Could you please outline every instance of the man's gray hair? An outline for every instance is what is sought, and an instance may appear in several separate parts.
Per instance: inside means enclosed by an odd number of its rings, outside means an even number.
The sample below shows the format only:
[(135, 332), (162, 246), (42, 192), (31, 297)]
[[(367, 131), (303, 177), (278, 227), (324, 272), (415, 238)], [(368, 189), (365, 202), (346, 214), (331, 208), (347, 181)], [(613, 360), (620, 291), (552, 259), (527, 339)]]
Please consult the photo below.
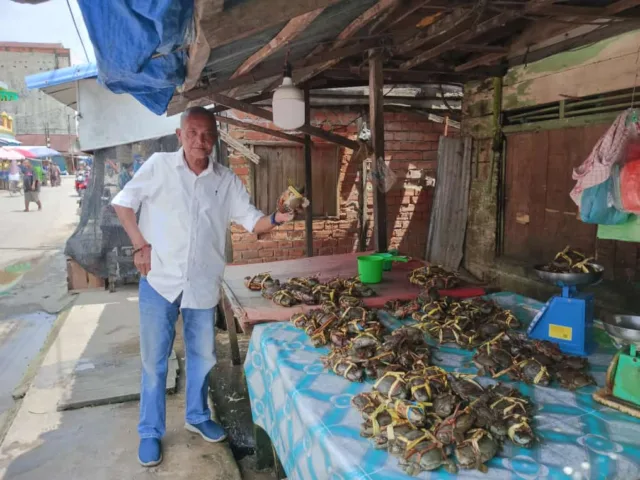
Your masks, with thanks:
[(204, 107), (200, 106), (195, 106), (187, 108), (181, 115), (180, 120), (180, 128), (184, 128), (184, 124), (187, 119), (192, 116), (203, 116), (209, 118), (213, 123), (215, 128), (217, 129), (216, 120), (215, 115), (209, 110)]

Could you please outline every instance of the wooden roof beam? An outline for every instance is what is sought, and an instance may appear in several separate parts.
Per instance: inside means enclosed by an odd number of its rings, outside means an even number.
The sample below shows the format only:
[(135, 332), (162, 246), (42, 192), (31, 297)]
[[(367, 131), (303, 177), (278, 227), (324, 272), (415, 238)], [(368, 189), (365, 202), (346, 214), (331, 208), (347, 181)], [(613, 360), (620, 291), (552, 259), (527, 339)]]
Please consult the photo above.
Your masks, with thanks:
[[(350, 23), (338, 36), (332, 46), (332, 49), (337, 49), (343, 46), (355, 35), (383, 12), (397, 4), (398, 0), (379, 0), (376, 4), (367, 10)], [(339, 57), (326, 62), (310, 69), (301, 76), (296, 79), (296, 83), (304, 82), (317, 75), (323, 71), (339, 63), (345, 57)], [(321, 51), (321, 47), (313, 50), (312, 55), (316, 52)]]
[(283, 132), (267, 128), (248, 122), (243, 122), (233, 118), (219, 115), (214, 116), (219, 122), (234, 125), (249, 130), (255, 131), (293, 142), (304, 144), (304, 138), (287, 134)]
[[(235, 109), (254, 116), (265, 119), (269, 121), (273, 121), (273, 115), (271, 111), (219, 94), (213, 93), (208, 96), (214, 103), (224, 105), (230, 108)], [(353, 150), (357, 149), (360, 146), (358, 142), (311, 125), (304, 125), (297, 130), (311, 135), (329, 142), (343, 146)]]
[(620, 0), (604, 8), (606, 15), (615, 15), (624, 11), (635, 7), (640, 5), (640, 0)]
[(506, 11), (495, 16), (443, 42), (437, 46), (422, 53), (400, 65), (400, 70), (408, 70), (439, 56), (444, 53), (453, 49), (460, 44), (465, 43), (474, 38), (501, 26), (528, 13), (535, 13), (552, 4), (556, 0), (530, 0), (524, 9), (519, 11), (513, 10)]
[(478, 66), (487, 65), (494, 63), (496, 61), (498, 61), (506, 56), (506, 52), (494, 52), (479, 56), (467, 62), (462, 64), (455, 67), (455, 72), (461, 72), (469, 70)]
[[(597, 23), (579, 26), (553, 23), (549, 24), (544, 20), (535, 22), (522, 32), (519, 38), (511, 44), (507, 55), (510, 66), (520, 63), (514, 59), (528, 60), (532, 58), (540, 59), (533, 55), (537, 50), (549, 49), (553, 45), (571, 41), (573, 37), (593, 37), (596, 42), (598, 32), (607, 27), (605, 23)], [(602, 9), (587, 7), (570, 7), (574, 8), (588, 8), (592, 10), (602, 10), (605, 16), (611, 16), (640, 5), (640, 0), (620, 0)], [(494, 65), (502, 60), (502, 56), (493, 59), (485, 58), (481, 60), (483, 65)], [(544, 9), (545, 13), (549, 8), (568, 7), (568, 6), (552, 5)], [(541, 48), (532, 49), (534, 45)], [(550, 50), (550, 54), (557, 53)], [(612, 27), (617, 23), (611, 23)], [(602, 22), (606, 22), (603, 18)]]
[(421, 35), (413, 38), (393, 48), (394, 55), (402, 55), (417, 49), (427, 43), (438, 39), (438, 38), (459, 27), (472, 18), (472, 14), (477, 10), (468, 8), (458, 8), (435, 23), (427, 27)]
[[(167, 111), (168, 115), (173, 115), (182, 111), (186, 108), (189, 102), (214, 93), (223, 92), (239, 86), (251, 83), (255, 83), (259, 81), (282, 75), (282, 65), (266, 68), (257, 68), (248, 74), (237, 77), (234, 79), (223, 80), (219, 82), (212, 82), (205, 87), (199, 87), (180, 94), (175, 94), (170, 103)], [(332, 50), (314, 57), (297, 61), (292, 64), (295, 81), (297, 72), (301, 72), (304, 68), (324, 63), (335, 58), (344, 58), (364, 52), (375, 47), (380, 46), (380, 41), (376, 39), (369, 39), (336, 50)]]
[(241, 65), (230, 78), (234, 78), (249, 73), (254, 67), (285, 46), (318, 17), (325, 8), (320, 8), (291, 19), (283, 29), (268, 43), (244, 61)]

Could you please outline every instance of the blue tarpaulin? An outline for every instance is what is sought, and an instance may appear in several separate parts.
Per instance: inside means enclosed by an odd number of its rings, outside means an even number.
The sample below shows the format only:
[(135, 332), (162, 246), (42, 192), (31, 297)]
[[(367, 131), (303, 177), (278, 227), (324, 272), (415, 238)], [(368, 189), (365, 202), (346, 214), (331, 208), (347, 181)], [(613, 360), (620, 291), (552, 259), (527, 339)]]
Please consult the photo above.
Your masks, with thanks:
[(193, 0), (158, 0), (151, 2), (144, 0), (112, 0), (106, 1), (78, 0), (95, 51), (98, 69), (98, 81), (115, 93), (129, 93), (150, 110), (159, 115), (164, 113), (176, 87), (183, 83), (186, 73), (186, 52), (182, 48), (193, 16)]

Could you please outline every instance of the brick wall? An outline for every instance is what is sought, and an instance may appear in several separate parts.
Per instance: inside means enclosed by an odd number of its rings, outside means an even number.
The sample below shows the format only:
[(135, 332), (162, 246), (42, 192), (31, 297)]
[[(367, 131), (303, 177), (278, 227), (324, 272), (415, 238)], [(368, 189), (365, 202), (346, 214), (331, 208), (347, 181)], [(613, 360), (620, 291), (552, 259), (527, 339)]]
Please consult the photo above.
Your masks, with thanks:
[[(385, 113), (385, 150), (387, 163), (398, 177), (395, 187), (387, 193), (388, 236), (390, 248), (399, 248), (403, 254), (424, 258), (434, 187), (428, 186), (431, 178), (435, 178), (438, 141), (444, 125), (428, 121), (426, 117), (417, 114)], [(358, 204), (362, 165), (352, 160), (352, 151), (340, 148), (341, 164), (339, 179), (339, 218), (313, 220), (314, 255), (329, 255), (358, 251), (359, 245)], [(256, 263), (305, 257), (305, 221), (296, 221), (291, 224), (278, 227), (273, 232), (259, 236), (248, 233), (240, 226), (232, 226), (234, 264)], [(356, 138), (359, 113), (351, 111), (312, 110), (312, 124), (352, 138)], [(244, 181), (251, 194), (250, 174), (251, 166), (249, 161), (230, 149), (229, 156), (230, 167)], [(246, 130), (230, 125), (229, 132), (232, 136), (245, 142), (275, 142), (275, 138), (253, 131)], [(373, 195), (368, 190), (367, 215), (369, 222), (367, 238), (368, 247), (373, 248)], [(245, 121), (252, 121), (269, 128), (276, 128), (267, 121), (259, 122), (254, 118), (235, 111), (236, 118)], [(322, 143), (317, 138), (313, 138), (314, 143)]]

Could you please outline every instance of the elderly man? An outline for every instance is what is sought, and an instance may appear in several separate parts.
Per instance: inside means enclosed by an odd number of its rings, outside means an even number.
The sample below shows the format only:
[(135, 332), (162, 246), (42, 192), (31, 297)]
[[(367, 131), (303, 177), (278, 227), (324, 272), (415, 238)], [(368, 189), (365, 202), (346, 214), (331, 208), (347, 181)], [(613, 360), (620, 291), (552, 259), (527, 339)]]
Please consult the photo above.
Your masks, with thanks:
[[(138, 432), (140, 437), (138, 457), (142, 466), (154, 466), (162, 461), (161, 439), (165, 432), (165, 389), (169, 356), (174, 338), (178, 311), (182, 312), (186, 353), (186, 429), (200, 435), (208, 442), (219, 442), (227, 438), (224, 430), (210, 418), (211, 413), (208, 407), (208, 374), (216, 362), (214, 336), (214, 309), (219, 299), (219, 287), (225, 265), (225, 249), (226, 231), (231, 221), (254, 233), (268, 232), (281, 223), (292, 220), (292, 215), (276, 213), (266, 216), (253, 206), (242, 181), (228, 169), (216, 162), (212, 154), (217, 137), (217, 130), (214, 115), (202, 107), (193, 107), (183, 113), (177, 135), (183, 147), (176, 153), (155, 153), (145, 162), (112, 202), (119, 218), (134, 246), (134, 261), (142, 276), (139, 287), (140, 337), (142, 364), (142, 381)], [(136, 211), (141, 208), (139, 226), (136, 221)]]

